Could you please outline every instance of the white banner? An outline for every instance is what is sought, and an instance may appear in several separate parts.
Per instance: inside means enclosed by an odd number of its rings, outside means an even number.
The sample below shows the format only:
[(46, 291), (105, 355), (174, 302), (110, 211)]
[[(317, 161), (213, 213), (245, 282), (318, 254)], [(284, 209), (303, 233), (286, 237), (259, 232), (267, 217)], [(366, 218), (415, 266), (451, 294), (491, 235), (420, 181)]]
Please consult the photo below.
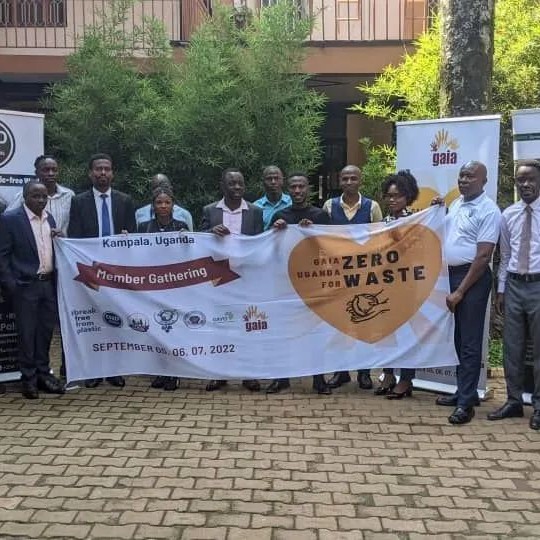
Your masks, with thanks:
[(444, 232), (444, 208), (432, 208), (390, 225), (289, 227), (284, 231), (269, 231), (257, 237), (233, 236), (221, 238), (205, 233), (174, 233), (118, 236), (93, 239), (58, 239), (56, 246), (59, 281), (59, 306), (68, 380), (131, 374), (172, 375), (195, 378), (270, 378), (296, 376), (370, 367), (429, 367), (456, 362), (453, 344), (453, 320), (444, 303), (449, 283), (440, 240)]
[(525, 110), (517, 110), (512, 112), (513, 144), (513, 150), (514, 160), (540, 159), (540, 109), (527, 109)]
[[(404, 122), (397, 122), (397, 168), (410, 170), (419, 182), (420, 194), (415, 205), (417, 210), (426, 208), (434, 197), (440, 196), (445, 199), (447, 206), (459, 195), (457, 180), (460, 167), (471, 160), (483, 162), (488, 169), (488, 181), (485, 187), (486, 194), (496, 202), (498, 171), (500, 124), (500, 114), (490, 116), (466, 117)], [(418, 371), (416, 385), (427, 389), (454, 392), (456, 387), (456, 374), (455, 367), (448, 366)], [(479, 382), (479, 395), (483, 398), (486, 392), (487, 378), (487, 364), (489, 317), (489, 312), (486, 317), (482, 373)]]
[(0, 110), (0, 197), (9, 204), (26, 182), (34, 177), (34, 162), (36, 158), (44, 153), (44, 115), (38, 114), (4, 110)]

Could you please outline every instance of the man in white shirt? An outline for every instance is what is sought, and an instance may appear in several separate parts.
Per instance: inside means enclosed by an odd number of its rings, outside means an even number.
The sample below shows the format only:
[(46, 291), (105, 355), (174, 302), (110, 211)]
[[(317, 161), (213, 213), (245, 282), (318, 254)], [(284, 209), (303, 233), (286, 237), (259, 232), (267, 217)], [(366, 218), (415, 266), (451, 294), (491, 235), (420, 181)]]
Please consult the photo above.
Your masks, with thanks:
[[(68, 227), (71, 203), (74, 193), (71, 189), (58, 184), (58, 176), (59, 170), (58, 163), (52, 155), (42, 155), (37, 157), (34, 163), (36, 177), (46, 187), (48, 196), (46, 208), (47, 212), (52, 215), (56, 223), (57, 228), (66, 236)], [(7, 210), (11, 210), (20, 207), (23, 202), (23, 194), (21, 190), (9, 205)]]
[(496, 307), (500, 314), (504, 309), (503, 349), (504, 353), (504, 366), (507, 389), (507, 401), (503, 406), (488, 415), (489, 421), (523, 416), (522, 396), (524, 388), (524, 365), (526, 336), (528, 332), (533, 344), (534, 386), (532, 401), (534, 411), (529, 423), (531, 429), (540, 431), (540, 161), (526, 161), (520, 163), (516, 171), (515, 184), (520, 200), (503, 211), (501, 226), (499, 280)]
[(445, 252), (449, 269), (450, 293), (446, 299), (447, 308), (454, 314), (455, 320), (454, 340), (459, 363), (457, 370), (457, 392), (452, 396), (442, 396), (437, 399), (437, 405), (456, 407), (447, 420), (452, 424), (463, 424), (471, 421), (475, 413), (474, 407), (478, 402), (477, 390), (481, 368), (485, 313), (492, 285), (492, 276), (489, 264), (499, 236), (501, 215), (496, 203), (488, 197), (484, 191), (484, 186), (487, 181), (487, 170), (484, 164), (472, 160), (460, 168), (458, 186), (461, 196), (450, 205), (446, 219)]
[[(208, 205), (203, 208), (201, 231), (212, 232), (221, 237), (231, 234), (257, 235), (263, 232), (263, 213), (261, 209), (243, 199), (245, 191), (245, 184), (243, 174), (237, 169), (228, 169), (223, 172), (220, 185), (224, 197), (219, 201)], [(206, 387), (206, 391), (214, 391), (226, 386), (227, 380), (211, 380)], [(244, 380), (242, 383), (245, 388), (251, 391), (260, 391), (260, 383), (256, 380)]]

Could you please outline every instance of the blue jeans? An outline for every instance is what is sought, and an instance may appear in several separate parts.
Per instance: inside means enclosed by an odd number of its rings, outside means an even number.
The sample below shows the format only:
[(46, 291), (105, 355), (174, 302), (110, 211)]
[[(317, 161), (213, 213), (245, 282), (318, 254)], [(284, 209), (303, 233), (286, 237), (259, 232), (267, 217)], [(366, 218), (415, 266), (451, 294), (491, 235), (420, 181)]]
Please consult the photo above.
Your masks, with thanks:
[[(454, 314), (455, 320), (454, 340), (456, 352), (460, 362), (457, 371), (457, 407), (469, 408), (474, 406), (478, 396), (477, 391), (481, 369), (485, 314), (492, 285), (492, 276), (491, 271), (488, 267), (484, 273), (465, 294), (462, 300), (457, 306)], [(458, 267), (450, 267), (449, 271), (450, 289), (452, 293), (458, 288), (468, 271), (469, 265)]]

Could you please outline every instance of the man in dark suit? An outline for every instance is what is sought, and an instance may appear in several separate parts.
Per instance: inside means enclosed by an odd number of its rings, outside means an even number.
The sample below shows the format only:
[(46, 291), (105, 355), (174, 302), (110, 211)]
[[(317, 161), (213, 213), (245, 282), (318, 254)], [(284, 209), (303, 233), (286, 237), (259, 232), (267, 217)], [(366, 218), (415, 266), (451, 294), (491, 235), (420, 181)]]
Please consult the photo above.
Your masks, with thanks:
[[(136, 231), (135, 210), (132, 199), (126, 194), (110, 188), (114, 177), (112, 158), (106, 154), (95, 154), (89, 160), (89, 177), (93, 185), (91, 189), (76, 196), (72, 199), (68, 232), (69, 238), (86, 238), (103, 237), (127, 232), (131, 233)], [(105, 379), (113, 386), (121, 387), (125, 386), (125, 379), (119, 375)], [(85, 382), (85, 387), (92, 388), (101, 384), (101, 379), (90, 379)]]
[(39, 389), (49, 393), (64, 394), (64, 386), (50, 373), (49, 362), (49, 351), (54, 328), (58, 317), (55, 286), (53, 236), (61, 235), (52, 216), (44, 210), (48, 200), (47, 188), (37, 181), (31, 181), (24, 186), (23, 191), (24, 205), (0, 215), (0, 284), (5, 295), (13, 302), (18, 328), (19, 365), (22, 376), (22, 394), (28, 399), (37, 399)]
[[(220, 185), (224, 197), (219, 201), (208, 205), (203, 208), (203, 214), (201, 230), (207, 232), (212, 232), (221, 237), (231, 234), (256, 235), (262, 233), (264, 229), (263, 220), (263, 214), (261, 209), (243, 199), (245, 191), (245, 184), (243, 174), (237, 169), (227, 169), (223, 172)], [(228, 382), (224, 380), (211, 380), (206, 387), (206, 391), (215, 391), (225, 386)], [(260, 383), (256, 380), (244, 380), (241, 384), (250, 391), (260, 391)]]

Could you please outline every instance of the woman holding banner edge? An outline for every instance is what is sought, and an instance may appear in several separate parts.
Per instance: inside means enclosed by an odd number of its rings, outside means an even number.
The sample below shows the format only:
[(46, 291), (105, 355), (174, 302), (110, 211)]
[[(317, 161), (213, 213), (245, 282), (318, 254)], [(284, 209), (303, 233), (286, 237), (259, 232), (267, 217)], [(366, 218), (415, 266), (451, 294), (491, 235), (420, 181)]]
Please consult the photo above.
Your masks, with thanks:
[[(190, 230), (185, 222), (174, 219), (173, 215), (174, 201), (174, 196), (171, 188), (166, 184), (162, 184), (152, 192), (152, 207), (154, 214), (154, 219), (139, 224), (137, 228), (137, 233), (154, 233), (165, 232), (186, 231)], [(166, 391), (173, 391), (177, 389), (179, 382), (179, 378), (170, 376), (157, 376), (151, 383), (151, 388), (162, 388)]]
[[(382, 184), (381, 189), (382, 194), (389, 212), (382, 221), (387, 224), (391, 223), (398, 219), (412, 215), (413, 212), (408, 208), (418, 197), (419, 191), (416, 179), (409, 170), (402, 170), (395, 174), (386, 177)], [(380, 385), (375, 391), (375, 395), (386, 395), (387, 399), (399, 399), (412, 396), (412, 381), (415, 377), (416, 372), (414, 368), (401, 368), (400, 373), (400, 379), (396, 386), (396, 381), (393, 368), (383, 368), (383, 378)]]

